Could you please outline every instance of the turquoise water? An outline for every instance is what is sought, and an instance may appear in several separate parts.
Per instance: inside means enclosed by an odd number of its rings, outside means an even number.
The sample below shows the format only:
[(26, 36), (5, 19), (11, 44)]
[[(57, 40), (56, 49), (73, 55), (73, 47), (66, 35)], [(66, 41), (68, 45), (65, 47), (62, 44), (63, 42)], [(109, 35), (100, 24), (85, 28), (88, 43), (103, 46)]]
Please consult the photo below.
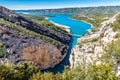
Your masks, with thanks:
[[(71, 15), (72, 17), (72, 14), (50, 14), (55, 17), (48, 17), (48, 21), (49, 20), (53, 22), (58, 24), (63, 25), (70, 27), (70, 30), (72, 34), (74, 34), (73, 36), (71, 42), (69, 45), (69, 49), (67, 54), (64, 60), (58, 65), (54, 68), (53, 69), (49, 69), (49, 71), (56, 73), (59, 72), (63, 73), (64, 71), (65, 65), (69, 65), (69, 58), (71, 53), (71, 49), (76, 45), (77, 41), (78, 38), (82, 35), (88, 32), (89, 29), (91, 29), (91, 25), (85, 22), (76, 20), (70, 18)], [(76, 36), (74, 36), (74, 35), (78, 35)]]
[[(49, 13), (45, 14), (46, 15), (52, 16), (53, 17), (48, 17), (48, 20), (58, 24), (63, 25), (70, 27), (70, 30), (72, 34), (76, 35), (78, 36), (73, 36), (71, 41), (69, 45), (69, 49), (67, 54), (66, 55), (65, 59), (59, 64), (55, 67), (53, 68), (51, 68), (45, 71), (50, 71), (55, 73), (59, 72), (63, 73), (64, 71), (65, 64), (66, 65), (70, 64), (69, 63), (69, 59), (71, 51), (71, 50), (75, 45), (77, 43), (77, 39), (82, 35), (88, 32), (89, 29), (91, 29), (91, 25), (82, 21), (75, 20), (70, 18), (71, 15), (72, 17), (72, 14), (47, 14)], [(32, 12), (31, 13), (29, 12), (18, 11), (17, 13), (29, 14), (34, 15), (41, 15), (40, 11), (39, 13), (35, 12), (36, 13)]]
[[(70, 18), (71, 15), (72, 17), (72, 14), (50, 14), (55, 17), (48, 17), (48, 21), (49, 20), (58, 24), (63, 25), (70, 27), (70, 29), (71, 33), (75, 35), (74, 37), (73, 35), (73, 41), (72, 46), (73, 48), (76, 43), (77, 43), (77, 39), (82, 35), (88, 32), (88, 31), (91, 27), (91, 25), (82, 21), (75, 20)], [(77, 35), (77, 36), (76, 37), (76, 35)]]

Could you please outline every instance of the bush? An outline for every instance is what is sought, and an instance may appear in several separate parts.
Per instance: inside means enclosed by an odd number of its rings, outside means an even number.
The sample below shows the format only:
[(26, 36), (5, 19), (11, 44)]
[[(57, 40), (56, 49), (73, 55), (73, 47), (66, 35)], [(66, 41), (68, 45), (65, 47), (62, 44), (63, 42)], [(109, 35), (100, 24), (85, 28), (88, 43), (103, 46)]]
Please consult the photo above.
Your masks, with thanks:
[(0, 47), (3, 47), (3, 43), (1, 41), (0, 43)]
[(105, 51), (106, 52), (102, 55), (109, 60), (115, 61), (116, 62), (120, 62), (120, 39), (116, 40), (118, 41), (114, 41), (108, 44), (108, 46), (104, 49)]
[(43, 74), (39, 72), (40, 73), (34, 74), (33, 75), (29, 80), (56, 80), (53, 78), (56, 76), (51, 73), (47, 72), (48, 73), (43, 73)]
[(28, 80), (29, 77), (32, 76), (33, 73), (37, 73), (38, 72), (38, 68), (37, 68), (33, 66), (29, 63), (25, 63), (18, 66), (17, 67), (11, 63), (7, 63), (7, 64), (0, 66), (0, 77), (1, 75), (4, 79), (5, 80)]
[(118, 80), (118, 76), (117, 78), (115, 75), (114, 69), (111, 63), (102, 63), (98, 64), (94, 63), (95, 64), (90, 64), (85, 66), (85, 65), (82, 67), (80, 66), (74, 69), (70, 70), (67, 72), (66, 72), (65, 76), (65, 80)]
[(118, 39), (116, 38), (120, 38), (120, 33), (116, 33), (114, 37), (114, 38)]
[(119, 31), (120, 29), (120, 15), (119, 15), (117, 16), (116, 17), (116, 22), (115, 20), (113, 24), (111, 24), (111, 26), (114, 32), (115, 31)]
[(0, 65), (0, 78), (4, 80), (120, 80), (120, 78), (115, 76), (115, 74), (113, 64), (109, 63), (103, 63), (105, 62), (98, 64), (95, 63), (87, 65), (86, 64), (76, 67), (78, 68), (72, 69), (66, 69), (64, 72), (64, 74), (59, 74), (61, 73), (54, 74), (50, 72), (39, 72), (38, 68), (32, 66), (31, 64), (27, 63), (22, 64), (17, 67), (16, 67), (13, 65), (9, 63), (5, 65)]
[(0, 42), (0, 58), (4, 57), (3, 56), (4, 47), (3, 49), (3, 43)]

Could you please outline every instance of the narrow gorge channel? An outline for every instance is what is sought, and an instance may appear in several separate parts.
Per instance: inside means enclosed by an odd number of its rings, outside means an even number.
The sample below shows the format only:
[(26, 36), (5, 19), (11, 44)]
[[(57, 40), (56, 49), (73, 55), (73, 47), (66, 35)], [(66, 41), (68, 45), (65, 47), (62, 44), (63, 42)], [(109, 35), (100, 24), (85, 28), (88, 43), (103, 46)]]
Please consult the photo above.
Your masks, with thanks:
[(69, 45), (69, 48), (66, 56), (64, 60), (58, 65), (54, 68), (53, 69), (49, 69), (49, 71), (56, 73), (59, 72), (63, 73), (65, 66), (65, 65), (69, 65), (69, 59), (71, 52), (72, 48), (76, 45), (77, 41), (78, 38), (82, 35), (87, 33), (89, 29), (91, 29), (92, 26), (88, 23), (81, 21), (76, 20), (69, 18), (73, 15), (71, 14), (50, 14), (55, 17), (48, 17), (48, 20), (54, 23), (55, 24), (68, 28), (73, 36)]

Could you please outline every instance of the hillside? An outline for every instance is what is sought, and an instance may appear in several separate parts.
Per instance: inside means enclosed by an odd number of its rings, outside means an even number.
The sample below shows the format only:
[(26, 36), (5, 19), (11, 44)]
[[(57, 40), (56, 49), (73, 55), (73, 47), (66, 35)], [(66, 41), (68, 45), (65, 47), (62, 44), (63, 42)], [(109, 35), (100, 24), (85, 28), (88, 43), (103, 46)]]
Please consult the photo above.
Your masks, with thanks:
[[(7, 61), (10, 61), (16, 64), (22, 63), (28, 61), (32, 62), (40, 67), (40, 69), (47, 69), (51, 67), (52, 68), (56, 65), (60, 63), (64, 58), (66, 54), (69, 47), (68, 45), (69, 45), (71, 38), (70, 34), (66, 32), (67, 33), (62, 33), (65, 32), (63, 29), (60, 29), (59, 32), (56, 30), (54, 30), (32, 21), (32, 20), (29, 19), (15, 13), (8, 9), (4, 7), (0, 7), (0, 44), (1, 44), (0, 49), (1, 49), (0, 54), (0, 63), (1, 61), (4, 65)], [(58, 27), (57, 29), (59, 29)]]
[(120, 58), (119, 54), (120, 48), (119, 42), (120, 40), (120, 33), (119, 29), (120, 21), (119, 23), (120, 17), (120, 13), (115, 14), (112, 18), (108, 20), (103, 22), (99, 28), (99, 31), (94, 32), (96, 33), (86, 35), (81, 37), (82, 38), (79, 38), (77, 45), (73, 48), (70, 59), (71, 64), (71, 68), (76, 67), (82, 64), (87, 64), (95, 62), (94, 61), (98, 63), (96, 64), (107, 63), (105, 64), (109, 63), (112, 63), (113, 61), (115, 67), (116, 75), (120, 75), (119, 65), (120, 63), (119, 64)]

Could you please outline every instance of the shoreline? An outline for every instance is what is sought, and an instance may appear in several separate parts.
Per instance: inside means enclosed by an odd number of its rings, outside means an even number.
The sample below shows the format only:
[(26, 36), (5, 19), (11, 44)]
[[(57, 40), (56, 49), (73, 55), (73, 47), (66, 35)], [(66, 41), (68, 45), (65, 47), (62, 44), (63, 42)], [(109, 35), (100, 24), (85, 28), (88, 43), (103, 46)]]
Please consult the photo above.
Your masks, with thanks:
[[(62, 25), (54, 22), (48, 19), (48, 17), (45, 18), (45, 19), (50, 21), (52, 23), (56, 25), (57, 26), (59, 26), (65, 28), (65, 30), (71, 33), (70, 28), (69, 26)], [(86, 30), (86, 31), (90, 32), (93, 27), (94, 27), (93, 24), (90, 23), (86, 21), (82, 20), (80, 20), (69, 17), (70, 19), (78, 21), (81, 21), (87, 24), (91, 25), (91, 28)]]
[(45, 18), (45, 19), (50, 21), (52, 23), (58, 26), (59, 26), (69, 29), (71, 27), (63, 25), (62, 25), (54, 22), (48, 19), (48, 17)]
[(93, 28), (94, 27), (93, 24), (88, 22), (84, 20), (80, 20), (73, 18), (70, 17), (70, 19), (80, 21), (84, 22), (92, 26), (90, 27)]
[(63, 25), (56, 23), (50, 20), (49, 19), (50, 22), (58, 26), (63, 27), (67, 29), (70, 29), (70, 27)]
[(71, 33), (70, 28), (69, 26), (62, 25), (54, 22), (48, 19), (48, 17), (44, 18), (47, 20), (48, 20), (55, 25), (58, 26), (65, 28), (66, 31), (70, 33)]

